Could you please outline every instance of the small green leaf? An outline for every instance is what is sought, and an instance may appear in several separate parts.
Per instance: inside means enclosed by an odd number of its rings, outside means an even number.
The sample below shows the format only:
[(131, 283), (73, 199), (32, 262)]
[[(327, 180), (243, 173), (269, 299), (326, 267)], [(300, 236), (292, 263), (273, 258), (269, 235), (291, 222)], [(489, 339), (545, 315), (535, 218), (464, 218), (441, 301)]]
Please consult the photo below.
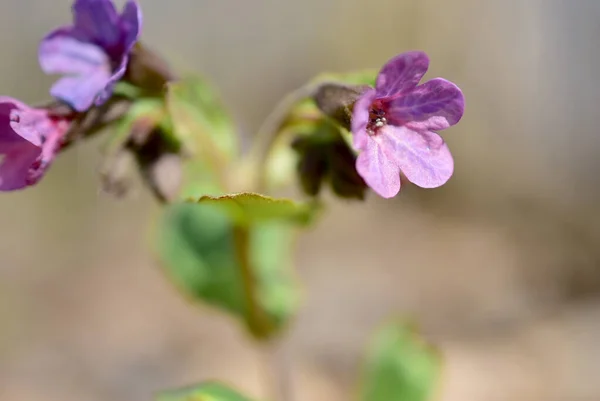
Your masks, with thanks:
[(179, 81), (168, 84), (166, 96), (167, 107), (172, 120), (174, 132), (187, 150), (193, 154), (198, 153), (206, 157), (213, 157), (218, 164), (222, 164), (237, 154), (238, 150), (237, 130), (231, 118), (213, 89), (206, 81), (198, 77), (188, 77)]
[(241, 394), (227, 386), (216, 382), (206, 382), (199, 385), (191, 386), (179, 389), (162, 391), (156, 395), (156, 401), (251, 401), (251, 399)]
[(367, 357), (360, 400), (365, 401), (430, 401), (440, 378), (441, 370), (441, 358), (437, 350), (425, 342), (411, 326), (395, 323), (384, 327), (376, 336), (369, 349)]
[[(201, 203), (176, 203), (167, 207), (158, 232), (158, 255), (169, 276), (183, 293), (192, 300), (204, 302), (231, 313), (245, 323), (252, 334), (259, 338), (268, 337), (281, 329), (297, 308), (298, 294), (291, 268), (291, 253), (294, 237), (293, 227), (280, 221), (267, 221), (247, 227), (236, 226), (223, 208), (211, 202)], [(248, 297), (247, 285), (250, 280), (253, 286), (253, 300)]]
[(286, 221), (302, 225), (310, 224), (316, 212), (316, 205), (309, 203), (298, 203), (288, 199), (278, 199), (255, 193), (239, 193), (215, 197), (211, 196), (203, 196), (198, 200), (189, 199), (188, 202), (194, 202), (213, 205), (221, 210), (225, 213), (234, 221), (238, 224), (245, 225), (249, 225), (260, 222), (278, 220)]

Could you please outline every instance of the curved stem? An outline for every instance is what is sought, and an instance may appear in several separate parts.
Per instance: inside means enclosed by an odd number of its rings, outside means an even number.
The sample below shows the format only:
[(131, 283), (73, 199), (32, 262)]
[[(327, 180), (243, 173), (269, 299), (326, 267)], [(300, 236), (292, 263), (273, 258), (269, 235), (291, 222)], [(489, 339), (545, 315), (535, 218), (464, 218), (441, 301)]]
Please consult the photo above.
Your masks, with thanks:
[(320, 83), (311, 83), (295, 90), (284, 97), (267, 117), (259, 128), (254, 140), (254, 144), (247, 157), (252, 169), (256, 175), (254, 178), (256, 190), (260, 192), (265, 190), (266, 185), (265, 169), (269, 154), (276, 140), (278, 139), (279, 129), (286, 119), (289, 112), (296, 103), (311, 96)]

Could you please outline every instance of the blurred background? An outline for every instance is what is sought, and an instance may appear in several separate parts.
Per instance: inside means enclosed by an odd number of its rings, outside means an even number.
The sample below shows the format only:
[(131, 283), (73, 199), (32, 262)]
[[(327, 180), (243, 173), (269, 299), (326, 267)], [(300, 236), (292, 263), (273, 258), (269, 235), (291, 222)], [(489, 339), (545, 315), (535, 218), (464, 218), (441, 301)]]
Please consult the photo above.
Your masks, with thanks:
[[(593, 0), (252, 0), (141, 0), (145, 21), (143, 39), (184, 71), (200, 71), (217, 84), (245, 133), (251, 135), (281, 96), (319, 73), (380, 66), (391, 57), (408, 49), (424, 49), (433, 60), (428, 77), (442, 76), (457, 83), (464, 91), (468, 105), (463, 122), (444, 133), (456, 160), (455, 177), (437, 191), (407, 187), (391, 202), (370, 196), (366, 204), (331, 200), (328, 216), (302, 238), (296, 257), (299, 276), (305, 288), (304, 306), (283, 348), (292, 361), (296, 400), (351, 400), (365, 343), (376, 328), (391, 316), (413, 316), (446, 356), (446, 369), (439, 397), (442, 401), (578, 401), (600, 399), (600, 222), (599, 141), (596, 124), (600, 102), (600, 46), (600, 2)], [(0, 401), (149, 401), (154, 391), (217, 377), (259, 398), (265, 394), (262, 357), (236, 325), (213, 310), (191, 307), (175, 292), (155, 264), (147, 233), (158, 210), (151, 196), (140, 187), (123, 202), (98, 193), (99, 141), (92, 141), (64, 154), (37, 187), (0, 197)], [(32, 103), (45, 100), (52, 79), (40, 73), (36, 55), (38, 40), (49, 30), (70, 20), (70, 0), (2, 0), (0, 19), (0, 92)]]

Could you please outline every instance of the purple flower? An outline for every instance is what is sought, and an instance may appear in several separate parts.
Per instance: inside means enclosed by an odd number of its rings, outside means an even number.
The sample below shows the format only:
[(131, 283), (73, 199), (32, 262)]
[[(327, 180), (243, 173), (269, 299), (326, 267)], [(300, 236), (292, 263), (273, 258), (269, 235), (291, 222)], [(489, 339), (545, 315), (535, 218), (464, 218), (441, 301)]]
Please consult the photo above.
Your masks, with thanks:
[(9, 191), (21, 189), (37, 183), (41, 178), (54, 159), (61, 146), (62, 141), (70, 126), (70, 122), (63, 119), (50, 117), (46, 110), (31, 108), (19, 101), (8, 97), (0, 97), (0, 191)]
[(445, 142), (436, 132), (456, 124), (462, 117), (464, 110), (464, 98), (460, 89), (454, 84), (441, 78), (436, 78), (417, 86), (428, 69), (429, 59), (424, 52), (408, 52), (399, 55), (389, 61), (380, 71), (376, 81), (376, 88), (367, 90), (355, 103), (352, 118), (353, 145), (359, 152), (356, 164), (357, 171), (374, 191), (384, 198), (391, 198), (400, 191), (400, 171), (411, 182), (423, 188), (433, 188), (443, 185), (453, 174), (453, 159)]
[(142, 17), (140, 8), (135, 0), (128, 0), (121, 15), (117, 13), (115, 6), (111, 0), (75, 0), (73, 7), (74, 22), (72, 26), (61, 27), (52, 32), (43, 39), (40, 45), (38, 55), (42, 70), (48, 74), (60, 74), (64, 76), (55, 83), (51, 89), (51, 95), (67, 103), (79, 111), (85, 111), (94, 104), (99, 105), (103, 103), (109, 98), (116, 83), (125, 74), (130, 52), (137, 41), (140, 33)]

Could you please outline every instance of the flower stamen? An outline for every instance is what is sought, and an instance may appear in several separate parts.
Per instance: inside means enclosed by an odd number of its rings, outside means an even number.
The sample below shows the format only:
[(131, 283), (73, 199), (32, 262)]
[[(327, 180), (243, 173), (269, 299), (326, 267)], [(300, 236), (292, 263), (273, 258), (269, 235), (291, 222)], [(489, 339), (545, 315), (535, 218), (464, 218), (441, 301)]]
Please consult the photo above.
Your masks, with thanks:
[(379, 108), (374, 107), (370, 110), (369, 121), (367, 127), (367, 133), (372, 136), (376, 134), (379, 129), (383, 127), (387, 124), (387, 120), (385, 117), (385, 111)]

